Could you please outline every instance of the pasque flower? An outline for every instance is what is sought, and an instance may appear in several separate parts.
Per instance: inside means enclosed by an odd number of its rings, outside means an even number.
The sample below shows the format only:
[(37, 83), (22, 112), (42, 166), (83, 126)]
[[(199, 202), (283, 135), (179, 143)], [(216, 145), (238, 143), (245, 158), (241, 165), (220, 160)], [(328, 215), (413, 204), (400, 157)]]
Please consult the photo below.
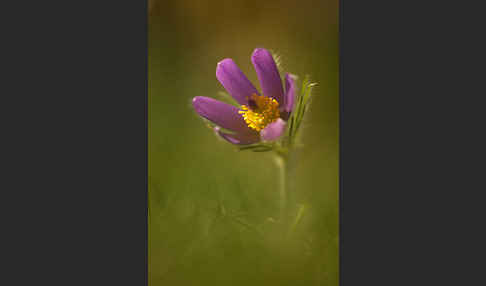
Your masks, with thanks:
[(196, 112), (216, 125), (215, 132), (232, 144), (247, 145), (257, 143), (261, 141), (274, 141), (278, 139), (285, 133), (287, 122), (293, 110), (296, 90), (294, 76), (286, 72), (285, 79), (285, 91), (282, 85), (282, 81), (276, 64), (270, 52), (262, 48), (256, 48), (250, 58), (256, 70), (262, 93), (259, 92), (238, 67), (233, 60), (228, 58), (218, 62), (216, 70), (216, 77), (226, 90), (237, 102), (241, 106), (237, 107), (208, 97), (200, 96), (195, 97), (192, 102)]

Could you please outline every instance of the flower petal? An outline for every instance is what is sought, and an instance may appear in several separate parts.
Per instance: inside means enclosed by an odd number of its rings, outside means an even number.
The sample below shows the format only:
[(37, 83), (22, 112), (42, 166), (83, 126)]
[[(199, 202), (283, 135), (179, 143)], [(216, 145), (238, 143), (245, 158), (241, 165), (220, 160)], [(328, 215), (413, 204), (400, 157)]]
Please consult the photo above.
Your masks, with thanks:
[(261, 130), (260, 135), (264, 141), (272, 141), (276, 140), (283, 135), (285, 131), (286, 123), (285, 121), (279, 118), (275, 122), (271, 123), (264, 128), (265, 129)]
[(296, 90), (295, 82), (296, 76), (286, 73), (285, 80), (286, 91), (285, 98), (286, 105), (285, 106), (285, 110), (289, 113), (291, 113), (294, 107), (294, 103)]
[(252, 62), (254, 66), (259, 80), (261, 85), (262, 91), (264, 96), (271, 97), (275, 99), (279, 102), (280, 106), (284, 106), (285, 102), (281, 79), (275, 62), (270, 52), (269, 53), (266, 49), (258, 48), (254, 50), (254, 51), (251, 57)]
[(223, 86), (229, 93), (239, 104), (243, 104), (248, 105), (248, 98), (253, 94), (259, 95), (259, 93), (255, 87), (247, 78), (234, 62), (232, 59), (225, 59), (217, 63), (216, 76), (219, 81)]
[(248, 127), (243, 118), (240, 114), (238, 114), (239, 109), (232, 105), (207, 97), (198, 96), (193, 98), (192, 103), (197, 113), (201, 116), (211, 121), (217, 125), (226, 129), (231, 130), (236, 132), (247, 133), (251, 133), (252, 130)]
[(256, 132), (247, 133), (247, 134), (242, 133), (230, 134), (222, 132), (217, 126), (214, 130), (217, 134), (227, 141), (233, 144), (240, 145), (247, 145), (256, 143), (260, 141), (260, 137), (258, 133)]

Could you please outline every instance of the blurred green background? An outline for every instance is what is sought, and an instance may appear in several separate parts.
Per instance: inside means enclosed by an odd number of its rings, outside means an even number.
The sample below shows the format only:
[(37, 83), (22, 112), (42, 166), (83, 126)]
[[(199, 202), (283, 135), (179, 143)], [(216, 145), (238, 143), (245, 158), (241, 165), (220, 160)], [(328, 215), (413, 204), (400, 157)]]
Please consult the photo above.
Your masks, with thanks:
[[(229, 1), (149, 0), (149, 52), (148, 56), (149, 136), (149, 285), (338, 285), (338, 203), (338, 100), (338, 1)], [(250, 58), (255, 47), (264, 47), (281, 55), (284, 70), (297, 75), (302, 79), (307, 73), (318, 85), (314, 90), (311, 108), (307, 114), (301, 134), (301, 140), (305, 145), (299, 151), (290, 190), (294, 195), (293, 204), (305, 204), (306, 208), (303, 218), (291, 236), (283, 240), (282, 229), (271, 219), (278, 217), (278, 174), (271, 154), (237, 150), (234, 146), (218, 139), (193, 110), (190, 100), (195, 96), (218, 97), (217, 92), (224, 90), (215, 77), (216, 63), (226, 57), (232, 58), (253, 83), (260, 89)]]

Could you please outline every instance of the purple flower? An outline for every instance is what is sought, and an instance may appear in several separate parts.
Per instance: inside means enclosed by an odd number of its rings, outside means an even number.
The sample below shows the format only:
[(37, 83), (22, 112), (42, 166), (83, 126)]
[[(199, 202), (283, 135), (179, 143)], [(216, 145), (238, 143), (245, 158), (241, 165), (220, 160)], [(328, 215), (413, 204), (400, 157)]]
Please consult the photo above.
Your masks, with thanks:
[[(253, 53), (251, 59), (256, 71), (262, 90), (262, 95), (236, 65), (232, 59), (224, 59), (217, 64), (216, 76), (219, 81), (232, 97), (240, 104), (240, 108), (208, 97), (198, 96), (193, 99), (193, 106), (198, 114), (216, 124), (215, 131), (223, 138), (233, 144), (247, 145), (263, 141), (275, 141), (285, 133), (286, 123), (293, 109), (296, 89), (293, 76), (287, 73), (285, 77), (285, 92), (282, 86), (282, 81), (275, 62), (270, 52), (261, 48), (256, 48)], [(222, 131), (222, 127), (230, 132)]]

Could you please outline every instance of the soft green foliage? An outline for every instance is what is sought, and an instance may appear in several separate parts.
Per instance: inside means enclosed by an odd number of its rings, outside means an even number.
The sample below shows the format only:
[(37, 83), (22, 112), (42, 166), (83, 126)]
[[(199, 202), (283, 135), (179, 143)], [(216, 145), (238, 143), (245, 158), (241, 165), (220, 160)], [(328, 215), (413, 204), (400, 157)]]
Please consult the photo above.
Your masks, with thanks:
[(316, 83), (311, 83), (309, 77), (310, 76), (306, 76), (302, 84), (302, 88), (298, 94), (295, 100), (295, 105), (294, 110), (289, 120), (288, 135), (288, 145), (292, 146), (298, 137), (299, 131), (306, 112), (309, 108), (311, 95), (312, 95), (312, 90)]
[[(310, 145), (300, 150), (299, 159), (289, 185), (297, 209), (289, 209), (292, 225), (282, 225), (278, 219), (278, 173), (273, 160), (273, 152), (262, 151), (274, 150), (275, 146), (264, 144), (244, 147), (260, 152), (235, 152), (235, 146), (221, 140), (209, 129), (204, 127), (189, 103), (195, 91), (190, 85), (166, 86), (152, 79), (160, 77), (160, 71), (152, 66), (150, 77), (149, 106), (149, 272), (150, 286), (177, 285), (328, 285), (337, 286), (338, 245), (337, 212), (337, 155), (317, 149), (311, 137), (302, 138)], [(173, 94), (177, 89), (178, 95), (168, 99), (165, 94)], [(198, 74), (189, 80), (196, 86)], [(308, 129), (314, 131), (321, 125), (317, 123)], [(211, 94), (212, 88), (198, 92)], [(301, 209), (297, 203), (306, 205)]]

